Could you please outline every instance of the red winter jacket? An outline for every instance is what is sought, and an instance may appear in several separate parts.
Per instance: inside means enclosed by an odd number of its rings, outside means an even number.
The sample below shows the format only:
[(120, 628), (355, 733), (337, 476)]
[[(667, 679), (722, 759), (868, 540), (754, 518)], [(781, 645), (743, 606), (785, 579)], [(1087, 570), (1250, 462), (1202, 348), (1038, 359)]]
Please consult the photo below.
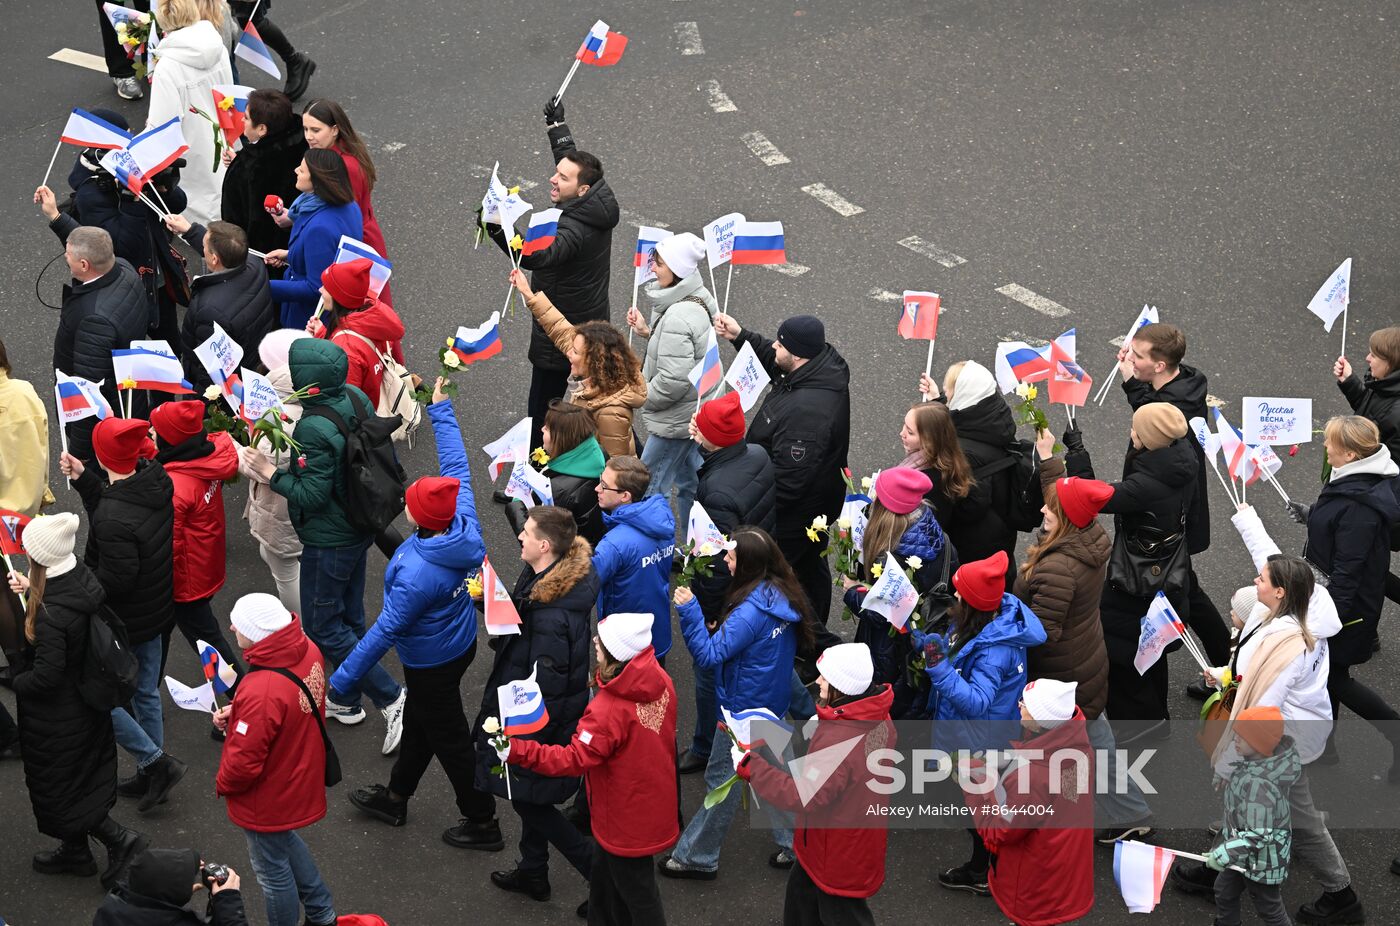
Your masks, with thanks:
[[(1088, 914), (1093, 906), (1093, 815), (1094, 811), (1092, 751), (1082, 711), (1077, 708), (1073, 717), (1062, 726), (1010, 745), (1013, 749), (1043, 750), (1043, 758), (1029, 762), (1002, 779), (1008, 805), (1037, 805), (1052, 808), (1054, 816), (1026, 815), (1007, 824), (1006, 817), (977, 814), (977, 828), (994, 859), (988, 875), (990, 891), (1003, 913), (1020, 926), (1046, 926), (1073, 921)], [(1067, 761), (1052, 768), (1050, 758), (1058, 750), (1069, 750), (1087, 756), (1083, 767), (1088, 780), (1079, 780), (1074, 764)], [(967, 795), (971, 805), (995, 801), (996, 797)]]
[[(405, 329), (401, 320), (392, 308), (383, 302), (375, 301), (367, 308), (345, 315), (339, 320), (337, 329), (327, 337), (346, 351), (349, 362), (346, 382), (359, 388), (374, 402), (378, 402), (384, 369), (379, 353), (390, 353), (393, 344), (403, 337)], [(361, 338), (349, 332), (355, 332), (375, 343), (373, 348)]]
[(165, 459), (163, 464), (173, 483), (174, 519), (173, 548), (173, 586), (175, 602), (190, 602), (214, 595), (224, 585), (226, 564), (225, 547), (225, 514), (222, 495), (223, 481), (234, 476), (238, 469), (238, 452), (229, 433), (218, 432), (208, 436), (214, 452), (191, 459)]
[(656, 660), (654, 649), (649, 647), (626, 664), (619, 676), (600, 686), (584, 712), (568, 746), (555, 746), (518, 738), (512, 740), (507, 762), (553, 777), (586, 776), (593, 835), (603, 850), (621, 857), (644, 857), (653, 855), (672, 845), (679, 837), (677, 796), (675, 782), (677, 704), (674, 684)]
[(289, 624), (243, 652), (251, 667), (287, 668), (301, 678), (318, 701), (314, 708), (293, 681), (272, 671), (249, 671), (241, 679), (233, 701), (216, 782), (216, 794), (227, 798), (228, 817), (238, 827), (259, 832), (279, 832), (306, 827), (326, 815), (325, 772), (325, 747), (313, 709), (324, 715), (326, 677), (320, 651), (304, 633), (298, 617)]
[(884, 684), (877, 693), (833, 707), (817, 706), (818, 723), (808, 751), (809, 757), (855, 738), (860, 738), (806, 803), (802, 800), (791, 774), (750, 753), (737, 769), (739, 776), (750, 782), (761, 799), (795, 814), (793, 848), (799, 863), (819, 889), (830, 895), (859, 898), (871, 897), (884, 882), (887, 839), (886, 819), (870, 816), (870, 807), (888, 805), (888, 796), (869, 789), (868, 754), (895, 745), (897, 735), (889, 714), (893, 698), (892, 686)]

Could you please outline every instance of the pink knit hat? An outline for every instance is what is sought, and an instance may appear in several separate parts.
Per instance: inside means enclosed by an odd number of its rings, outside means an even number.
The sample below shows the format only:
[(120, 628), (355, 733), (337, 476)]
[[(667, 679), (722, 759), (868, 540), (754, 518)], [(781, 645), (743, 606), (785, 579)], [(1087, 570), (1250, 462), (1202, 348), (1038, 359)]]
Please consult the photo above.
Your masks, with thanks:
[(877, 476), (874, 485), (876, 499), (887, 509), (897, 514), (908, 514), (916, 509), (932, 486), (930, 478), (924, 472), (908, 467), (897, 467), (884, 470)]

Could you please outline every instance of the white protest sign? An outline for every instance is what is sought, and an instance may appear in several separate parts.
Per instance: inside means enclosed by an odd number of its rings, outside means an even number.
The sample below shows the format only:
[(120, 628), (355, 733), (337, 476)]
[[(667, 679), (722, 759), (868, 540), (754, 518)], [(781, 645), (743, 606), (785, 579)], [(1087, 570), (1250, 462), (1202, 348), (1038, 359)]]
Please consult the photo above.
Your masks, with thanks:
[(902, 629), (917, 606), (919, 597), (917, 590), (909, 579), (892, 553), (887, 552), (882, 572), (875, 584), (871, 587), (863, 603), (863, 608), (884, 615), (892, 626)]
[(507, 432), (496, 440), (484, 446), (483, 450), (491, 459), (488, 469), (493, 480), (497, 479), (504, 464), (525, 460), (528, 456), (528, 449), (531, 427), (531, 417), (523, 418)]
[(177, 680), (167, 675), (165, 679), (167, 688), (175, 705), (181, 709), (211, 713), (214, 711), (214, 695), (211, 682), (207, 682), (200, 686), (193, 688), (186, 686)]
[(225, 384), (238, 368), (244, 353), (242, 346), (232, 339), (217, 322), (214, 322), (212, 335), (205, 341), (194, 348), (194, 354), (201, 362), (213, 383), (220, 387), (225, 399), (235, 413), (240, 411), (239, 399)]
[(276, 389), (266, 376), (248, 368), (242, 368), (240, 375), (243, 385), (244, 398), (242, 414), (244, 418), (250, 422), (255, 422), (262, 418), (269, 410), (275, 410), (280, 414), (283, 410), (281, 401)]
[(746, 341), (732, 362), (724, 381), (739, 394), (742, 408), (746, 413), (756, 404), (764, 388), (772, 381), (763, 366), (759, 361), (751, 344)]
[(1242, 430), (1244, 443), (1250, 445), (1275, 445), (1308, 442), (1312, 440), (1312, 398), (1254, 397), (1246, 396), (1242, 400)]
[(742, 213), (732, 213), (719, 217), (703, 227), (703, 235), (706, 246), (708, 263), (712, 274), (715, 267), (729, 262), (733, 250), (736, 231), (739, 225), (746, 220)]

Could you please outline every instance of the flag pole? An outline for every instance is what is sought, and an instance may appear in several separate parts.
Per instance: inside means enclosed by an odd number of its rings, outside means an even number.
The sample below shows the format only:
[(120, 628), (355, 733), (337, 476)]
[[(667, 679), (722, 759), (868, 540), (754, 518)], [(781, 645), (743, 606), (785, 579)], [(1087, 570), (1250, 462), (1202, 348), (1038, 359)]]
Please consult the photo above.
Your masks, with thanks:
[(1119, 371), (1116, 362), (1110, 373), (1106, 375), (1102, 386), (1095, 398), (1096, 403), (1101, 407), (1106, 400), (1106, 397), (1113, 382), (1112, 376)]
[[(931, 378), (931, 372), (935, 346), (935, 339), (930, 338), (926, 358), (926, 363), (924, 372), (925, 376)], [(925, 402), (930, 400), (929, 394), (920, 392)]]
[(727, 307), (732, 281), (733, 265), (731, 260), (729, 265), (722, 312), (723, 310), (727, 315)]
[[(22, 575), (14, 567), (12, 562), (8, 553), (4, 553), (3, 557), (7, 572), (7, 574), (12, 574), (16, 576)], [(23, 592), (15, 592), (16, 595), (20, 602), (23, 610), (27, 611), (27, 602)]]
[(1220, 473), (1219, 469), (1212, 465), (1211, 468), (1215, 473), (1233, 503), (1239, 504), (1230, 486), (1226, 481), (1224, 476)]
[(1345, 357), (1345, 346), (1348, 320), (1349, 298), (1348, 303), (1344, 305), (1340, 356)]
[(562, 98), (581, 63), (581, 59), (576, 57), (571, 67), (557, 92), (553, 98), (553, 103), (557, 104)]
[[(634, 270), (634, 286), (631, 304), (631, 308), (636, 308), (637, 304), (640, 287), (640, 283), (637, 278)], [(633, 329), (629, 324), (628, 329), (628, 343), (629, 349), (632, 345), (633, 339)]]
[[(718, 298), (718, 291), (713, 272), (713, 266), (707, 262), (711, 285), (711, 294)], [(726, 306), (721, 306), (721, 313), (727, 315)]]
[[(68, 453), (68, 444), (66, 432), (66, 425), (63, 414), (61, 399), (57, 382), (55, 382), (54, 390), (57, 418), (57, 423), (59, 428), (61, 443), (61, 451), (64, 455)], [(71, 479), (65, 477), (65, 481), (69, 489), (71, 489)]]
[[(151, 183), (151, 193), (155, 200), (165, 211), (165, 215), (173, 215), (173, 213), (160, 195), (159, 191), (155, 185)], [(144, 184), (143, 191), (140, 195), (144, 195)]]
[(57, 157), (63, 145), (63, 141), (61, 139), (55, 147), (53, 155), (48, 165), (42, 185), (47, 187), (49, 178)]

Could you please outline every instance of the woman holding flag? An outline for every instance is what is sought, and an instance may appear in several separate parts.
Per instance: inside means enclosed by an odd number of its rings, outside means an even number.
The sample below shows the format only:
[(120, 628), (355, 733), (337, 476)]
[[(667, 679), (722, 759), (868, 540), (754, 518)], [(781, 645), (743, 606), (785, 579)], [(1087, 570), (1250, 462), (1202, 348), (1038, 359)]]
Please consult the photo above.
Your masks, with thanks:
[[(550, 481), (552, 504), (569, 511), (574, 519), (577, 533), (591, 544), (596, 544), (604, 534), (602, 514), (596, 489), (607, 460), (598, 441), (592, 415), (585, 408), (559, 399), (551, 400), (542, 428), (542, 446), (549, 460), (542, 472)], [(507, 519), (517, 536), (524, 528), (528, 513), (525, 504), (518, 499), (511, 499), (505, 510)]]

